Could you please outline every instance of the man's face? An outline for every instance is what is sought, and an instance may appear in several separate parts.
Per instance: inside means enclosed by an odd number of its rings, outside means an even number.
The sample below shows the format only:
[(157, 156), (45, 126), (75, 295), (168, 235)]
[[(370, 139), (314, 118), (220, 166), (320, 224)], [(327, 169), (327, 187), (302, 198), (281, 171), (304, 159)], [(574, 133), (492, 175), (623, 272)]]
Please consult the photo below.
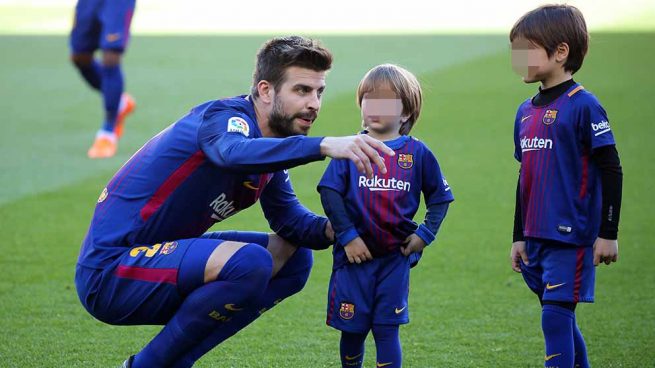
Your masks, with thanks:
[(523, 38), (518, 38), (511, 42), (512, 66), (514, 71), (523, 78), (524, 83), (531, 83), (544, 80), (554, 72), (559, 66), (554, 55), (549, 58), (545, 49), (541, 46), (537, 45), (530, 41)]
[(269, 118), (269, 126), (276, 136), (283, 137), (298, 135), (307, 135), (313, 123), (317, 117), (321, 103), (321, 99), (325, 86), (325, 81), (326, 71), (319, 72), (308, 69), (293, 66), (286, 69), (286, 77), (281, 85), (275, 93), (273, 100), (273, 106)]

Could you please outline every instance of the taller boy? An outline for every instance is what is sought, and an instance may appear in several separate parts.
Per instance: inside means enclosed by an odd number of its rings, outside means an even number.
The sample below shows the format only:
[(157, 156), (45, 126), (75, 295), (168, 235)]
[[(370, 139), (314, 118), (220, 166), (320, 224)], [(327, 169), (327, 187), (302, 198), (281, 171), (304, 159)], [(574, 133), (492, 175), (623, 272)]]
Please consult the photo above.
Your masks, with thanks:
[(510, 32), (513, 66), (526, 83), (541, 82), (539, 93), (521, 104), (516, 115), (514, 129), (515, 157), (521, 164), (517, 193), (513, 242), (510, 256), (513, 270), (521, 272), (530, 289), (538, 295), (542, 308), (542, 328), (545, 340), (545, 367), (589, 367), (585, 344), (575, 319), (575, 309), (578, 302), (594, 302), (595, 264), (616, 262), (618, 255), (617, 235), (621, 200), (622, 171), (608, 117), (597, 99), (571, 78), (580, 68), (588, 48), (588, 34), (583, 16), (577, 8), (567, 5), (550, 5), (537, 8), (521, 17)]

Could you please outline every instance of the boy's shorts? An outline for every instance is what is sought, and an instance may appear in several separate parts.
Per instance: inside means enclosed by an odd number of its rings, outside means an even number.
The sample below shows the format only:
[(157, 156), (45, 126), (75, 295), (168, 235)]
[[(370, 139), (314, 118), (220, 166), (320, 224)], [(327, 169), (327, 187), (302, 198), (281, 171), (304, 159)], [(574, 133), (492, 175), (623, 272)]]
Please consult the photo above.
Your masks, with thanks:
[(595, 268), (593, 264), (593, 246), (578, 246), (549, 240), (530, 238), (526, 238), (526, 250), (529, 261), (528, 266), (520, 262), (523, 277), (529, 288), (545, 301), (570, 302), (574, 303), (583, 302), (592, 303), (594, 300)]
[(74, 23), (71, 33), (70, 44), (73, 53), (92, 52), (98, 49), (123, 52), (127, 46), (130, 36), (130, 27), (135, 5), (135, 0), (78, 0), (75, 10)]
[(333, 271), (331, 277), (328, 291), (327, 324), (339, 330), (356, 333), (364, 333), (369, 331), (373, 325), (397, 325), (409, 323), (408, 306), (410, 259), (399, 252), (382, 258), (378, 258), (359, 264), (353, 264), (349, 263)]

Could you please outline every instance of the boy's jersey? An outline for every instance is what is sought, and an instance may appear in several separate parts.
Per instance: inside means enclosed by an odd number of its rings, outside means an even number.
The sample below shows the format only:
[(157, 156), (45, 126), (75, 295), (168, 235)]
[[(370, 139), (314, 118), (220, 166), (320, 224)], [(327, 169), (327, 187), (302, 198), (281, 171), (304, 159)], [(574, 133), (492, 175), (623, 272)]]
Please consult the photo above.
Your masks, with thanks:
[(114, 176), (100, 195), (90, 227), (82, 247), (78, 262), (85, 267), (102, 268), (127, 249), (137, 244), (145, 245), (200, 236), (214, 224), (231, 216), (260, 200), (264, 214), (273, 231), (292, 242), (313, 245), (327, 243), (324, 233), (327, 219), (313, 214), (298, 202), (285, 169), (322, 158), (319, 145), (322, 138), (299, 136), (284, 138), (262, 138), (252, 102), (245, 96), (206, 102), (194, 108), (186, 115), (147, 142)]
[[(348, 215), (359, 235), (368, 247), (374, 257), (378, 257), (397, 251), (408, 236), (417, 230), (417, 224), (412, 220), (419, 206), (421, 192), (424, 193), (426, 206), (453, 201), (453, 196), (434, 155), (423, 143), (409, 136), (403, 136), (384, 143), (396, 152), (395, 156), (384, 156), (387, 173), (383, 175), (374, 164), (373, 178), (369, 179), (357, 170), (356, 166), (349, 160), (332, 160), (318, 186), (334, 189), (343, 196)], [(342, 246), (337, 240), (334, 249), (335, 269), (348, 260)]]
[(520, 202), (524, 236), (554, 240), (582, 246), (591, 246), (599, 232), (602, 200), (599, 168), (590, 160), (591, 152), (598, 147), (615, 144), (614, 139), (606, 113), (596, 98), (579, 84), (574, 84), (571, 88), (547, 106), (534, 106), (529, 98), (520, 106), (516, 115), (514, 132), (515, 158), (521, 162), (520, 181)]

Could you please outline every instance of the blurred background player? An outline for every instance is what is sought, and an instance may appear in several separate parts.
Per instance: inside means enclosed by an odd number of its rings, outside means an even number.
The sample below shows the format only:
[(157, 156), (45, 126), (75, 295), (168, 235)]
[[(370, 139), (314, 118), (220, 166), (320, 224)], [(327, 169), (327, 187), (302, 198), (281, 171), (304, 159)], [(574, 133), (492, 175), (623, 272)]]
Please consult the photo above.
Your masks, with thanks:
[[(130, 35), (130, 26), (135, 6), (135, 0), (78, 0), (75, 10), (74, 23), (70, 38), (71, 60), (89, 86), (101, 93), (103, 98), (104, 118), (101, 128), (97, 133), (93, 144), (87, 152), (89, 158), (107, 158), (115, 155), (118, 141), (123, 133), (125, 118), (135, 109), (135, 101), (130, 95), (124, 92), (124, 82), (121, 66), (121, 57), (127, 46)], [(102, 49), (102, 61), (95, 60), (94, 54), (97, 49)]]
[(510, 32), (513, 66), (526, 83), (541, 82), (538, 94), (522, 103), (517, 112), (514, 131), (515, 157), (521, 164), (517, 192), (513, 242), (510, 256), (513, 270), (522, 274), (529, 288), (536, 293), (542, 306), (542, 328), (545, 341), (545, 367), (589, 367), (584, 339), (576, 323), (575, 309), (578, 302), (592, 303), (594, 299), (595, 266), (602, 262), (608, 265), (619, 257), (617, 239), (622, 187), (622, 169), (607, 115), (595, 96), (573, 80), (572, 75), (580, 69), (587, 51), (589, 38), (584, 17), (577, 8), (567, 5), (548, 5), (532, 10), (519, 19)]
[[(355, 165), (346, 160), (332, 160), (318, 186), (323, 206), (336, 234), (333, 256), (334, 261), (328, 294), (327, 324), (341, 331), (340, 354), (343, 367), (361, 367), (364, 355), (364, 343), (368, 332), (372, 331), (376, 345), (378, 367), (401, 367), (402, 357), (398, 325), (408, 323), (408, 302), (410, 265), (415, 264), (425, 246), (433, 242), (453, 196), (434, 155), (423, 143), (408, 135), (420, 115), (422, 94), (418, 80), (408, 71), (395, 65), (385, 64), (371, 69), (360, 82), (357, 92), (357, 101), (361, 111), (364, 134), (382, 141), (397, 154), (386, 158), (387, 174), (376, 170), (371, 180), (359, 173)], [(425, 197), (427, 212), (425, 222), (419, 226), (412, 220), (419, 207), (421, 192)]]

